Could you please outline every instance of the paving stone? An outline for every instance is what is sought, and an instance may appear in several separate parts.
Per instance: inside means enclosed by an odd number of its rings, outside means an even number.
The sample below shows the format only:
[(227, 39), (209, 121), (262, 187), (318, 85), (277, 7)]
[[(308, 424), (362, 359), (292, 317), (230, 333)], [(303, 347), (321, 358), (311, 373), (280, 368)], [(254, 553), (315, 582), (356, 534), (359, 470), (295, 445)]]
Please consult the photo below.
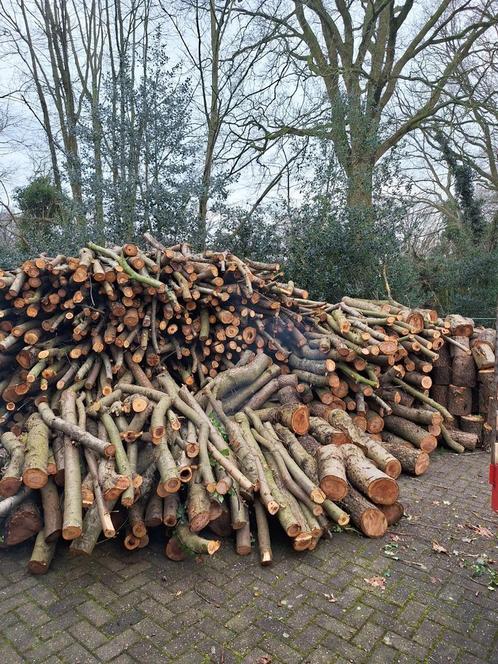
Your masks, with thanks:
[[(496, 560), (496, 539), (475, 538), (467, 544), (461, 541), (468, 533), (458, 526), (471, 520), (497, 530), (489, 506), (489, 490), (486, 479), (488, 456), (479, 452), (461, 457), (436, 452), (427, 475), (417, 481), (403, 476), (399, 479), (403, 503), (412, 518), (389, 530), (398, 536), (398, 561), (386, 557), (384, 547), (390, 540), (369, 540), (351, 532), (338, 534), (309, 554), (295, 554), (286, 539), (273, 535), (274, 565), (260, 568), (256, 550), (244, 560), (235, 555), (228, 540), (215, 557), (175, 564), (164, 558), (161, 536), (153, 534), (151, 546), (130, 556), (116, 541), (104, 542), (89, 559), (72, 558), (63, 546), (46, 577), (31, 577), (25, 572), (31, 544), (0, 551), (0, 664), (23, 662), (54, 664), (148, 663), (217, 664), (222, 660), (227, 664), (255, 664), (261, 656), (271, 656), (273, 664), (390, 664), (481, 664), (498, 662), (498, 617), (495, 594), (486, 588), (486, 578), (472, 579), (475, 556), (485, 554)], [(431, 550), (435, 538), (450, 551), (458, 547), (459, 556), (439, 556)], [(366, 584), (365, 578), (387, 574), (385, 592)], [(460, 558), (466, 559), (466, 566), (460, 567)]]
[[(72, 645), (65, 649), (60, 653), (60, 657), (65, 664), (98, 664), (99, 660), (88, 650), (80, 644), (75, 641)], [(92, 644), (87, 644), (90, 649)]]
[(91, 645), (93, 651), (108, 640), (108, 637), (87, 621), (81, 620), (69, 629), (69, 632), (81, 643), (85, 646)]
[(86, 618), (96, 626), (98, 627), (110, 621), (114, 616), (113, 612), (110, 611), (102, 606), (96, 601), (92, 599), (90, 599), (77, 606), (77, 612)]
[(0, 642), (0, 661), (5, 662), (11, 664), (22, 664), (23, 660), (20, 655), (16, 653), (16, 652), (9, 644)]
[(120, 634), (116, 636), (95, 650), (97, 657), (104, 662), (106, 662), (116, 657), (133, 645), (140, 637), (133, 629), (129, 628)]
[(60, 653), (62, 650), (70, 645), (72, 641), (71, 635), (67, 633), (63, 632), (55, 635), (51, 638), (34, 646), (30, 650), (23, 653), (26, 661), (34, 663), (43, 662), (50, 656)]

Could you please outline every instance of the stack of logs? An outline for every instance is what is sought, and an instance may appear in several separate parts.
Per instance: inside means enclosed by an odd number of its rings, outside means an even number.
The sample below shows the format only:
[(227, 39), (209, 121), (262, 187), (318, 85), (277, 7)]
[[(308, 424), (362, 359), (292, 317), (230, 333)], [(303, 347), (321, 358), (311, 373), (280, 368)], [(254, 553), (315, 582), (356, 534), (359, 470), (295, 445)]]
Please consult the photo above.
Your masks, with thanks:
[[(431, 374), (432, 381), (431, 394), (432, 398), (446, 407), (455, 418), (459, 431), (449, 427), (453, 441), (470, 450), (481, 444), (488, 449), (494, 441), (496, 413), (495, 356), (496, 333), (493, 329), (475, 328), (471, 320), (456, 318), (451, 329), (452, 343), (445, 345), (440, 349)], [(453, 446), (454, 450), (461, 452), (461, 448)]]
[(270, 526), (278, 523), (297, 551), (311, 549), (335, 526), (354, 525), (367, 536), (378, 537), (403, 514), (397, 480), (401, 472), (422, 476), (439, 439), (457, 453), (490, 443), (496, 403), (494, 376), (494, 337), (488, 329), (475, 329), (472, 321), (453, 315), (442, 321), (433, 309), (412, 310), (391, 300), (378, 301), (347, 298), (334, 305), (310, 300), (306, 292), (282, 281), (279, 265), (243, 260), (231, 254), (210, 251), (193, 255), (187, 245), (165, 247), (148, 235), (149, 252), (131, 244), (108, 249), (91, 243), (75, 257), (42, 255), (0, 274), (0, 382), (2, 431), (0, 453), (0, 545), (10, 546), (37, 535), (29, 567), (32, 573), (46, 572), (60, 538), (68, 541), (72, 553), (89, 555), (100, 537), (111, 538), (121, 531), (125, 548), (132, 550), (147, 546), (150, 528), (164, 529), (166, 556), (177, 561), (192, 553), (215, 553), (222, 538), (234, 533), (238, 554), (249, 554), (254, 532), (263, 564), (271, 564)]

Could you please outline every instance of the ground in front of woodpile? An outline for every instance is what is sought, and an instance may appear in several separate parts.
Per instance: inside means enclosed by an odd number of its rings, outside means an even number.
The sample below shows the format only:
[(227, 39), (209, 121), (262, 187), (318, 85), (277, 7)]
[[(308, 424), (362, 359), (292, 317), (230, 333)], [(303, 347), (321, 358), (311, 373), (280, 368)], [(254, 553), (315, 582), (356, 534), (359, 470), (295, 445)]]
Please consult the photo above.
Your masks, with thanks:
[(295, 554), (284, 541), (274, 542), (275, 564), (269, 568), (260, 568), (256, 553), (245, 558), (235, 556), (228, 541), (213, 558), (174, 563), (163, 557), (159, 544), (130, 555), (115, 542), (100, 544), (91, 559), (72, 559), (61, 546), (48, 576), (35, 578), (25, 572), (30, 550), (26, 545), (0, 554), (0, 662), (90, 663), (95, 662), (166, 662), (204, 664), (333, 663), (446, 662), (466, 664), (498, 661), (498, 587), (498, 564), (497, 516), (491, 513), (487, 480), (488, 456), (482, 452), (460, 456), (438, 451), (426, 476), (420, 479), (401, 478), (401, 494), (408, 516), (382, 540), (368, 540), (352, 532), (335, 534), (331, 541), (323, 541), (313, 553)]

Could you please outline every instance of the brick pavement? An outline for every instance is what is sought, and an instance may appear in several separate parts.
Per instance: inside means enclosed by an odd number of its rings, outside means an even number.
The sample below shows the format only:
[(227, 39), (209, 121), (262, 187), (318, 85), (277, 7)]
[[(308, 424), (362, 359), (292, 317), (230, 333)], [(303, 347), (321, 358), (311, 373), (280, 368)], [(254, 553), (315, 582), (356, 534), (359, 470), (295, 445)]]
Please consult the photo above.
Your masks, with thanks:
[[(420, 662), (466, 664), (498, 661), (498, 593), (488, 589), (491, 569), (498, 570), (498, 566), (485, 562), (498, 557), (498, 518), (490, 513), (487, 474), (488, 457), (483, 452), (460, 456), (437, 452), (428, 474), (422, 479), (401, 479), (401, 494), (408, 516), (383, 540), (367, 540), (354, 532), (336, 533), (331, 541), (322, 542), (313, 553), (295, 554), (281, 538), (274, 538), (274, 565), (270, 568), (260, 568), (255, 553), (245, 559), (235, 556), (228, 541), (213, 558), (174, 563), (164, 558), (159, 540), (146, 550), (127, 554), (116, 541), (100, 544), (91, 559), (72, 559), (61, 545), (50, 573), (46, 577), (32, 578), (25, 571), (29, 545), (0, 553), (0, 662), (92, 663), (173, 662), (180, 664), (282, 663), (297, 664)], [(365, 579), (384, 576), (385, 590), (368, 584)], [(491, 528), (494, 539), (475, 532), (468, 525)], [(433, 552), (432, 541), (444, 547), (448, 553)]]

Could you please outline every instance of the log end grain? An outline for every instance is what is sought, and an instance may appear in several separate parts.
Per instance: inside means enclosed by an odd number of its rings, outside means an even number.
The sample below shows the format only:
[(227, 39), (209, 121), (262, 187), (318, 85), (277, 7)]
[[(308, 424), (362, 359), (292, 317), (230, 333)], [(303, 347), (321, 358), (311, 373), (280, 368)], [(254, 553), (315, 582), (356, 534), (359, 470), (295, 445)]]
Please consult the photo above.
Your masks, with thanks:
[(368, 497), (375, 503), (381, 505), (391, 505), (398, 499), (399, 493), (399, 488), (397, 482), (390, 477), (386, 478), (378, 478), (371, 482), (368, 488)]
[(377, 509), (367, 509), (361, 515), (359, 525), (361, 530), (367, 537), (376, 538), (382, 537), (386, 532), (388, 525), (387, 519), (381, 510)]

